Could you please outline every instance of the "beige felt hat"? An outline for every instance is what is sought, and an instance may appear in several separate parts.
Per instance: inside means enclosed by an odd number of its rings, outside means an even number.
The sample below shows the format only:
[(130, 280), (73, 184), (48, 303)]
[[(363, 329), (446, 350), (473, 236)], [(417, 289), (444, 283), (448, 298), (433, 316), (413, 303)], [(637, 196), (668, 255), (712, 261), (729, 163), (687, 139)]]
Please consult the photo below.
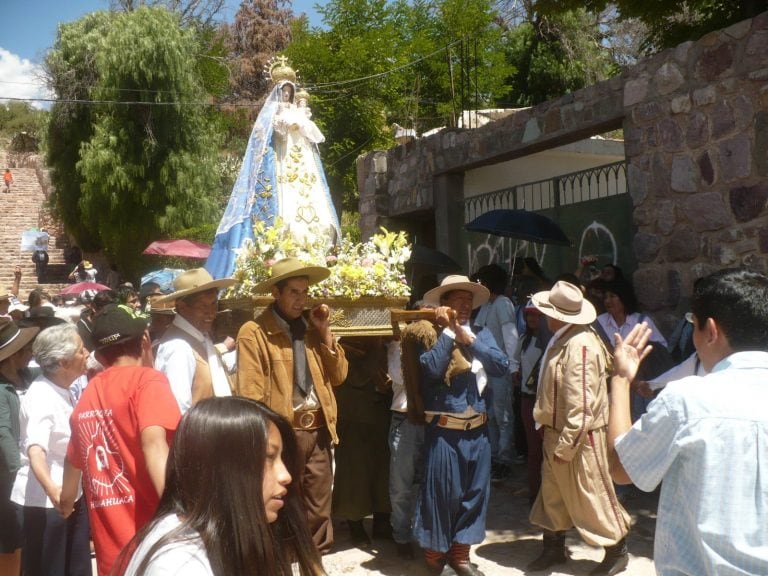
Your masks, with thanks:
[(563, 281), (557, 281), (551, 290), (539, 292), (530, 297), (533, 305), (544, 314), (557, 320), (570, 324), (584, 325), (592, 323), (596, 318), (596, 311), (592, 303), (585, 299), (581, 289), (570, 283)]
[(435, 306), (440, 306), (440, 299), (445, 293), (455, 290), (469, 291), (473, 296), (473, 309), (485, 304), (490, 299), (490, 293), (488, 289), (480, 283), (471, 281), (467, 276), (461, 275), (449, 275), (444, 278), (439, 286), (430, 290), (424, 294), (423, 300), (425, 304)]
[(153, 301), (153, 304), (174, 301), (193, 294), (210, 290), (229, 287), (236, 283), (235, 279), (225, 278), (215, 280), (205, 268), (196, 268), (183, 272), (174, 279), (174, 292), (161, 297)]
[(272, 276), (267, 280), (263, 281), (254, 287), (254, 293), (261, 294), (269, 293), (274, 285), (281, 281), (297, 277), (307, 277), (310, 284), (314, 284), (326, 279), (330, 274), (330, 269), (320, 266), (307, 266), (298, 259), (293, 257), (289, 257), (278, 261), (272, 266), (271, 271)]

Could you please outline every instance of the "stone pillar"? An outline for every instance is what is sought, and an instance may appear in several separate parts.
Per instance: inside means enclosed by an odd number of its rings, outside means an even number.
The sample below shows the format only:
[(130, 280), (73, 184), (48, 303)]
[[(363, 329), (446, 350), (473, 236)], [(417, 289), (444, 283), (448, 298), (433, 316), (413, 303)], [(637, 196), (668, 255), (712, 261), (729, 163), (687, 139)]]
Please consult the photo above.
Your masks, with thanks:
[(367, 239), (378, 231), (379, 226), (386, 225), (386, 220), (389, 214), (389, 201), (387, 165), (387, 151), (377, 151), (367, 155), (359, 157), (357, 161), (357, 180), (360, 193), (359, 204), (359, 221), (363, 240)]

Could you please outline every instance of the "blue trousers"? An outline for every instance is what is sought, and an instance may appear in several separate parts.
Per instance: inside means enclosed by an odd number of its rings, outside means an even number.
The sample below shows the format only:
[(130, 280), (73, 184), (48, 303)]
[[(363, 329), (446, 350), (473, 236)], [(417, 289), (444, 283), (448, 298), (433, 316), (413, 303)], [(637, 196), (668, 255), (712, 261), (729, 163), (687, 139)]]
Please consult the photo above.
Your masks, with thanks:
[(515, 455), (514, 442), (513, 386), (510, 374), (500, 377), (488, 377), (488, 385), (490, 389), (490, 402), (488, 406), (488, 430), (491, 447), (492, 462), (511, 466)]
[(428, 424), (425, 433), (425, 475), (416, 512), (414, 532), (420, 547), (440, 552), (447, 552), (453, 543), (464, 544), (478, 544), (485, 539), (486, 518), (490, 491), (490, 474), (491, 454), (486, 425), (468, 431), (444, 429)]
[(407, 543), (413, 539), (413, 524), (414, 510), (422, 479), (423, 471), (423, 459), (424, 425), (414, 424), (408, 420), (406, 413), (393, 411), (391, 421), (389, 434), (390, 460), (389, 491), (391, 510), (391, 515), (390, 519), (393, 531), (393, 537), (396, 543)]

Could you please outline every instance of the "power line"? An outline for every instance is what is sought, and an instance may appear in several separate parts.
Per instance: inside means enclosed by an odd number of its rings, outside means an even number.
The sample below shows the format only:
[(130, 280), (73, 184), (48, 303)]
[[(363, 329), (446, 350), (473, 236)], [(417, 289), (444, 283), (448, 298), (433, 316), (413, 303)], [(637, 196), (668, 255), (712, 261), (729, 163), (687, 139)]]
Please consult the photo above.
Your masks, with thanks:
[(385, 76), (413, 66), (429, 58), (446, 50), (462, 41), (462, 38), (451, 43), (436, 50), (431, 53), (411, 62), (392, 69), (387, 71), (356, 79), (325, 83), (321, 83), (305, 87), (309, 90), (336, 86), (340, 86), (359, 82), (363, 82)]

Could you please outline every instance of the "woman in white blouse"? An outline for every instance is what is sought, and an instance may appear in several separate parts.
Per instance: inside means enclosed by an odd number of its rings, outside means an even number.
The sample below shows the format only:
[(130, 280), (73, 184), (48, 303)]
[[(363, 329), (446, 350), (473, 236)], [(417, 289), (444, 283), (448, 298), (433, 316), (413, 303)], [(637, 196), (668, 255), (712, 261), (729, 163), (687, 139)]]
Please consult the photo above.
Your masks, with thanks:
[(65, 457), (70, 435), (69, 418), (75, 405), (69, 387), (85, 371), (88, 354), (74, 325), (62, 324), (40, 331), (31, 350), (43, 373), (31, 385), (21, 401), (20, 420), (20, 453), (21, 466), (16, 477), (11, 498), (16, 505), (23, 529), (22, 567), (24, 576), (50, 575), (78, 576), (91, 574), (89, 531), (85, 502), (79, 497), (74, 513), (65, 520), (58, 511)]
[(604, 304), (606, 312), (597, 317), (598, 332), (604, 340), (611, 351), (615, 333), (619, 333), (624, 339), (636, 324), (645, 322), (651, 330), (650, 342), (653, 346), (652, 354), (643, 362), (643, 368), (638, 377), (632, 384), (631, 404), (633, 421), (638, 419), (646, 410), (647, 406), (651, 399), (642, 396), (638, 387), (642, 381), (649, 380), (657, 376), (672, 367), (673, 363), (671, 356), (667, 350), (667, 341), (650, 316), (639, 311), (639, 305), (632, 285), (624, 280), (616, 280), (605, 285), (604, 294)]
[(114, 566), (115, 573), (124, 576), (223, 576), (249, 575), (290, 576), (324, 576), (319, 554), (312, 541), (297, 485), (291, 479), (300, 475), (297, 441), (290, 423), (265, 406), (246, 397), (212, 397), (198, 402), (183, 417), (175, 434), (168, 457), (164, 492), (153, 520), (139, 532), (124, 549)]

